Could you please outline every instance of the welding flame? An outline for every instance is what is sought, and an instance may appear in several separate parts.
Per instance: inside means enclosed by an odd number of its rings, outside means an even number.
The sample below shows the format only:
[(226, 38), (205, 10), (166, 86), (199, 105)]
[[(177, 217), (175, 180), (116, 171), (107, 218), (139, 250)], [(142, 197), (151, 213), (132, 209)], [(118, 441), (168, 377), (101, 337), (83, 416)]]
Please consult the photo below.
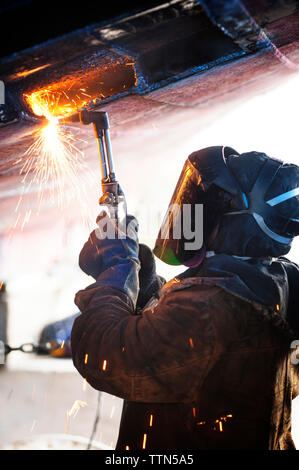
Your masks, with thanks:
[[(83, 163), (84, 157), (83, 152), (78, 149), (73, 136), (70, 131), (60, 124), (57, 115), (58, 111), (61, 112), (57, 98), (55, 95), (46, 90), (41, 94), (36, 92), (26, 96), (27, 101), (31, 107), (35, 115), (44, 117), (48, 120), (45, 125), (38, 133), (35, 142), (28, 149), (25, 154), (28, 158), (23, 170), (25, 174), (24, 182), (31, 170), (33, 173), (33, 183), (39, 184), (40, 190), (50, 185), (52, 190), (52, 196), (56, 193), (58, 196), (58, 205), (62, 207), (67, 180), (72, 180), (75, 184), (77, 166)], [(64, 115), (70, 111), (64, 110)]]
[(25, 99), (32, 111), (36, 116), (42, 117), (46, 117), (49, 121), (56, 117), (66, 116), (76, 111), (77, 107), (70, 101), (61, 105), (60, 100), (62, 95), (68, 96), (64, 93), (60, 92), (57, 94), (46, 88), (41, 90), (38, 90), (30, 94), (25, 94)]
[[(117, 61), (112, 56), (103, 67), (79, 71), (60, 80), (25, 94), (23, 98), (34, 115), (46, 118), (47, 122), (41, 130), (36, 133), (34, 141), (23, 155), (13, 163), (22, 168), (23, 185), (20, 197), (15, 210), (17, 216), (10, 228), (8, 235), (9, 239), (17, 228), (23, 229), (32, 216), (32, 210), (24, 208), (26, 194), (38, 192), (39, 205), (37, 215), (42, 207), (41, 203), (46, 200), (63, 209), (71, 202), (77, 201), (78, 212), (84, 225), (91, 229), (94, 217), (94, 208), (88, 194), (94, 188), (96, 194), (99, 181), (98, 176), (87, 167), (80, 142), (66, 126), (62, 124), (62, 119), (77, 112), (83, 108), (96, 106), (105, 98), (113, 95), (122, 93), (137, 86), (137, 77), (134, 64), (131, 57), (123, 57)], [(30, 70), (18, 72), (12, 79), (26, 76), (45, 68), (50, 64)]]
[(58, 207), (64, 207), (69, 183), (71, 183), (72, 190), (76, 192), (80, 187), (77, 174), (79, 170), (84, 168), (84, 154), (77, 146), (74, 138), (70, 131), (61, 126), (57, 118), (47, 115), (48, 122), (37, 134), (34, 142), (27, 150), (24, 155), (26, 161), (22, 169), (24, 175), (23, 182), (25, 185), (29, 180), (28, 187), (36, 184), (39, 194), (40, 203), (44, 199), (44, 190), (50, 190), (50, 199), (53, 203), (57, 202)]
[[(58, 114), (58, 101), (55, 95), (48, 92), (43, 94), (33, 93), (25, 97), (35, 115), (46, 117), (45, 124), (34, 136), (34, 141), (16, 164), (21, 164), (23, 191), (15, 211), (18, 211), (24, 195), (31, 191), (38, 192), (38, 214), (42, 203), (44, 201), (64, 210), (70, 202), (78, 201), (78, 211), (82, 213), (83, 222), (90, 224), (92, 216), (89, 211), (88, 196), (86, 192), (86, 188), (90, 189), (94, 182), (93, 177), (85, 161), (84, 153), (79, 147), (84, 141), (75, 137), (68, 127), (61, 124)], [(23, 220), (22, 229), (29, 220), (31, 214), (27, 211)], [(71, 108), (66, 107), (62, 115), (66, 115), (70, 112)], [(21, 218), (19, 213), (14, 229)]]

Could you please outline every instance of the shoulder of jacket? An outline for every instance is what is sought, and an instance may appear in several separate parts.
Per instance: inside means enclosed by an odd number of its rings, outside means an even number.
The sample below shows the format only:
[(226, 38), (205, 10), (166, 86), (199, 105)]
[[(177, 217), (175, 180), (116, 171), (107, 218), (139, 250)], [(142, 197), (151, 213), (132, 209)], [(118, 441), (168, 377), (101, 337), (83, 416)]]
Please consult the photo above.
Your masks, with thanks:
[[(235, 293), (229, 291), (217, 283), (220, 278), (212, 277), (191, 277), (182, 280), (175, 278), (164, 285), (159, 294), (159, 301), (167, 301), (184, 297), (183, 302), (189, 298), (193, 302), (198, 301), (210, 304), (208, 305), (214, 304), (215, 308), (219, 307), (231, 309), (232, 308), (247, 308), (251, 311), (253, 309), (259, 311), (262, 315), (267, 316), (269, 313), (269, 308), (265, 307), (258, 303), (249, 300)], [(184, 295), (192, 288), (192, 296)]]
[(295, 270), (299, 271), (299, 265), (293, 261), (285, 257), (280, 257), (275, 260), (281, 263), (287, 268), (293, 268)]
[(199, 277), (191, 277), (183, 279), (174, 278), (169, 281), (161, 288), (159, 297), (161, 298), (167, 295), (167, 296), (171, 294), (179, 291), (183, 291), (192, 288), (196, 287), (199, 293), (205, 291), (207, 295), (214, 295), (223, 289), (218, 286), (213, 278)]
[[(193, 305), (194, 302), (198, 302), (210, 304), (211, 299), (215, 297), (215, 305), (219, 305), (219, 294), (226, 294), (221, 287), (212, 282), (206, 282), (207, 278), (197, 278), (187, 278), (182, 280), (177, 278), (172, 279), (163, 285), (159, 292), (151, 298), (142, 311), (155, 308), (159, 304), (178, 302), (182, 303), (182, 305), (187, 305), (190, 301)], [(190, 291), (192, 288), (192, 294)]]

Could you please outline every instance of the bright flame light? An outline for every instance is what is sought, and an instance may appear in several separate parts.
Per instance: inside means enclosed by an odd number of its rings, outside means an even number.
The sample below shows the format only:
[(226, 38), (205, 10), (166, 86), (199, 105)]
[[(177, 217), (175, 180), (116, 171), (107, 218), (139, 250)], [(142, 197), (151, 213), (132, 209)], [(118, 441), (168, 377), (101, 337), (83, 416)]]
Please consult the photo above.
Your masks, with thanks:
[[(46, 89), (39, 90), (34, 92), (29, 95), (25, 95), (25, 99), (33, 112), (37, 116), (43, 116), (50, 120), (55, 117), (62, 116), (66, 116), (74, 112), (77, 108), (76, 103), (72, 103), (69, 99), (65, 105), (60, 104), (62, 93), (55, 93), (50, 90), (46, 88)], [(82, 106), (86, 104), (86, 100), (80, 105)], [(66, 93), (64, 92), (65, 97), (67, 97)]]
[(49, 118), (48, 123), (40, 131), (37, 135), (36, 139), (24, 154), (25, 162), (21, 172), (24, 174), (23, 183), (27, 183), (30, 175), (32, 176), (29, 182), (29, 187), (33, 184), (38, 186), (39, 196), (40, 203), (43, 199), (45, 189), (50, 190), (50, 198), (53, 203), (57, 202), (59, 207), (63, 207), (68, 186), (70, 182), (72, 187), (75, 192), (79, 189), (77, 174), (81, 167), (85, 167), (84, 162), (84, 153), (75, 145), (74, 138), (71, 133), (58, 123), (58, 118)]
[[(83, 141), (75, 138), (67, 126), (60, 124), (57, 114), (60, 110), (57, 99), (52, 93), (37, 94), (27, 95), (26, 99), (32, 110), (38, 116), (42, 116), (47, 119), (46, 124), (36, 133), (34, 141), (20, 159), (15, 163), (22, 166), (21, 170), (23, 187), (23, 191), (16, 208), (17, 213), (24, 196), (30, 192), (38, 192), (38, 214), (44, 201), (62, 209), (66, 209), (69, 203), (76, 201), (84, 222), (89, 221), (89, 214), (86, 189), (90, 189), (94, 182), (85, 160), (84, 152), (78, 147)], [(14, 229), (20, 221), (23, 228), (32, 215), (27, 212), (23, 218), (18, 214)], [(65, 108), (63, 116), (67, 115), (72, 108)]]
[[(25, 183), (31, 170), (34, 176), (29, 184), (36, 183), (39, 187), (40, 202), (43, 197), (43, 188), (50, 188), (53, 203), (57, 197), (58, 206), (62, 207), (65, 196), (67, 182), (72, 181), (76, 183), (78, 167), (83, 164), (84, 154), (76, 147), (72, 134), (59, 125), (57, 118), (50, 118), (48, 124), (42, 128), (36, 140), (24, 154), (28, 158), (22, 170), (25, 175), (23, 182)], [(75, 183), (72, 188), (76, 188)]]

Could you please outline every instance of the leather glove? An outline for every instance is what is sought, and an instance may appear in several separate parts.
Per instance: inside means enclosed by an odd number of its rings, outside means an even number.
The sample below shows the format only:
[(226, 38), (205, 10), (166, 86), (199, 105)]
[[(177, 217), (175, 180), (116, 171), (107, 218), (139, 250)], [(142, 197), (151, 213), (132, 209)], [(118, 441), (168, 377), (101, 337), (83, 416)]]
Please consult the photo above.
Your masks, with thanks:
[[(54, 322), (48, 324), (44, 326), (40, 333), (38, 341), (39, 345), (47, 342), (58, 341), (62, 343), (61, 347), (50, 352), (49, 354), (56, 357), (71, 357), (71, 346), (70, 342), (72, 326), (76, 317), (80, 315), (80, 312), (75, 314)], [(38, 354), (47, 354), (49, 353), (39, 351)]]
[[(96, 280), (103, 271), (117, 263), (122, 259), (131, 256), (138, 259), (138, 241), (137, 237), (138, 229), (138, 221), (132, 216), (128, 215), (126, 219), (125, 230), (122, 225), (120, 230), (116, 227), (115, 220), (110, 217), (104, 210), (97, 218), (98, 228), (91, 233), (88, 240), (83, 247), (79, 256), (79, 265), (82, 271), (91, 276)], [(126, 229), (128, 237), (126, 236)]]
[(140, 266), (138, 256), (139, 249), (138, 240), (138, 224), (136, 219), (132, 216), (127, 216), (124, 223), (116, 225), (115, 219), (103, 211), (97, 219), (98, 228), (92, 232), (88, 240), (81, 251), (79, 257), (79, 266), (86, 274), (90, 275), (95, 279), (98, 286), (108, 286), (121, 290), (127, 294), (136, 306), (136, 304), (139, 288), (138, 274)]
[(139, 292), (137, 302), (137, 307), (142, 309), (156, 292), (160, 289), (165, 282), (165, 280), (161, 277), (156, 274), (156, 265), (154, 256), (152, 251), (147, 245), (143, 244), (139, 244), (139, 251), (138, 255), (140, 264), (139, 279)]

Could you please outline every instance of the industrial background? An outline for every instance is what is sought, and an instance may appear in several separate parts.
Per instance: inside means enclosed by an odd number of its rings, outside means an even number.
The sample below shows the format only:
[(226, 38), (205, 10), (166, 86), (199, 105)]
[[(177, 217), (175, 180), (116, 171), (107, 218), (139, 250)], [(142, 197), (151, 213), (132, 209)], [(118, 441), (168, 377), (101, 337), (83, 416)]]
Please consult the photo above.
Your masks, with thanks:
[[(77, 313), (73, 300), (76, 292), (92, 282), (78, 268), (78, 255), (95, 223), (100, 192), (100, 169), (93, 128), (75, 123), (60, 125), (56, 152), (60, 152), (60, 142), (64, 143), (64, 159), (58, 163), (50, 160), (44, 115), (55, 122), (83, 108), (102, 110), (109, 114), (111, 140), (117, 177), (125, 193), (129, 211), (139, 219), (140, 241), (152, 247), (182, 166), (189, 153), (209, 145), (228, 145), (240, 152), (256, 150), (289, 162), (299, 163), (297, 135), (299, 68), (299, 2), (291, 0), (203, 0), (185, 0), (130, 2), (112, 2), (86, 1), (80, 8), (67, 1), (52, 1), (49, 5), (33, 0), (5, 1), (0, 1), (1, 24), (4, 32), (0, 47), (0, 80), (4, 83), (5, 95), (0, 105), (0, 339), (14, 346), (38, 341), (41, 331), (46, 324)], [(0, 449), (87, 448), (112, 450), (116, 441), (122, 403), (120, 399), (91, 389), (75, 371), (70, 358), (16, 351), (9, 353), (0, 372)], [(299, 449), (299, 399), (294, 401), (293, 434), (295, 444)], [(180, 271), (157, 262), (157, 271), (168, 280)], [(298, 263), (299, 245), (295, 240), (288, 257)]]

